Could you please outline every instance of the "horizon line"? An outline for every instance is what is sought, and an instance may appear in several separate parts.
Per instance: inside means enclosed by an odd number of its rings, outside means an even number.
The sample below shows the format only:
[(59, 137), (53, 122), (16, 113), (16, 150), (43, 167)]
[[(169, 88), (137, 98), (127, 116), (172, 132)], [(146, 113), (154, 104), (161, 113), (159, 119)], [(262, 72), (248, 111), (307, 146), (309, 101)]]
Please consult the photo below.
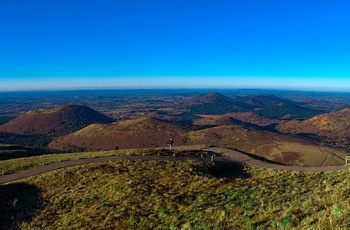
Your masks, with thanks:
[(67, 87), (63, 88), (54, 88), (44, 89), (40, 88), (36, 89), (7, 89), (9, 90), (0, 89), (0, 93), (33, 92), (48, 92), (71, 91), (107, 91), (111, 90), (116, 91), (120, 91), (124, 90), (126, 91), (131, 90), (129, 91), (146, 90), (227, 90), (255, 90), (278, 91), (287, 91), (310, 92), (333, 92), (350, 93), (350, 89), (346, 88), (316, 88), (318, 87), (312, 88), (299, 88), (265, 87), (80, 87), (82, 88), (76, 87)]

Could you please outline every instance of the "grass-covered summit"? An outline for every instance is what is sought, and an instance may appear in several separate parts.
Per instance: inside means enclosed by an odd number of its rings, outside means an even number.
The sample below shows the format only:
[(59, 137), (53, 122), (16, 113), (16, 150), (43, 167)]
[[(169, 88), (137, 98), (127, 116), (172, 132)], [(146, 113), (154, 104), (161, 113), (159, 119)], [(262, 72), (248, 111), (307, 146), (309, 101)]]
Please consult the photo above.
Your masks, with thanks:
[(187, 161), (183, 162), (151, 161), (147, 162), (135, 161), (119, 161), (81, 166), (51, 172), (18, 182), (0, 186), (1, 195), (1, 221), (6, 228), (41, 229), (207, 229), (348, 229), (350, 225), (348, 218), (350, 213), (349, 182), (349, 170), (330, 173), (306, 173), (268, 170), (220, 163)]
[(184, 139), (185, 135), (188, 130), (180, 125), (170, 122), (161, 120), (156, 118), (146, 117), (121, 121), (109, 124), (93, 124), (86, 127), (73, 133), (53, 141), (49, 145), (49, 147), (54, 149), (63, 150), (68, 146), (78, 146), (87, 150), (109, 150), (114, 149), (118, 145), (121, 149), (136, 148), (146, 148), (163, 147), (167, 146), (169, 139), (172, 138), (176, 145), (183, 145), (186, 140)]

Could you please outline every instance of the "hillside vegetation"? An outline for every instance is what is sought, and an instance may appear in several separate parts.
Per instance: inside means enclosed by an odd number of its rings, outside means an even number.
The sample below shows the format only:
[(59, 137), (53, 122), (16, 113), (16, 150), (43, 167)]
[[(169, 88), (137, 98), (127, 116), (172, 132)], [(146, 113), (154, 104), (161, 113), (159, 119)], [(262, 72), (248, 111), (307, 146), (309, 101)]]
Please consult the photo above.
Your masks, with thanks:
[[(9, 144), (0, 144), (0, 160), (5, 160), (9, 159), (25, 157), (29, 156), (33, 156), (43, 154), (43, 151), (39, 150), (40, 149), (35, 149), (21, 146)], [(1, 161), (0, 163), (1, 165)], [(0, 168), (1, 170), (1, 166)]]
[[(49, 148), (53, 151), (71, 152), (95, 151), (138, 148), (153, 148), (166, 147), (170, 139), (174, 140), (175, 146), (192, 145), (212, 145), (235, 149), (262, 157), (272, 161), (284, 164), (302, 166), (322, 166), (343, 164), (347, 149), (338, 147), (348, 147), (350, 142), (348, 137), (350, 109), (346, 109), (305, 119), (322, 111), (310, 109), (306, 102), (300, 103), (268, 94), (226, 96), (216, 92), (175, 97), (154, 96), (142, 98), (142, 96), (133, 97), (132, 101), (125, 100), (119, 101), (124, 108), (116, 108), (108, 99), (106, 103), (111, 106), (102, 109), (102, 104), (97, 107), (110, 114), (117, 112), (113, 116), (118, 122), (84, 105), (67, 105), (49, 109), (30, 111), (0, 126), (0, 143), (14, 144), (32, 149), (35, 145), (41, 149)], [(326, 147), (334, 144), (338, 145), (334, 149)], [(25, 156), (22, 152), (17, 156)], [(312, 121), (311, 126), (306, 123)], [(297, 127), (300, 122), (302, 127)]]
[[(16, 172), (22, 170), (26, 169), (45, 165), (57, 162), (69, 161), (73, 160), (103, 157), (114, 156), (137, 156), (141, 155), (145, 156), (152, 155), (169, 156), (169, 155), (173, 156), (175, 154), (174, 158), (177, 157), (208, 157), (213, 155), (214, 153), (209, 151), (202, 150), (184, 149), (177, 149), (171, 151), (167, 149), (125, 149), (127, 150), (110, 151), (88, 152), (79, 153), (59, 154), (45, 154), (38, 156), (25, 157), (17, 159), (13, 159), (5, 160), (0, 161), (0, 175), (4, 175)], [(220, 156), (220, 154), (216, 153), (214, 155)]]
[(195, 125), (219, 126), (225, 125), (246, 124), (246, 126), (258, 126), (262, 127), (266, 126), (270, 126), (278, 123), (281, 122), (280, 120), (268, 118), (257, 114), (252, 112), (240, 112), (236, 113), (229, 113), (222, 115), (199, 115), (199, 117), (193, 120), (192, 124)]
[(121, 121), (110, 124), (93, 124), (82, 129), (76, 132), (61, 138), (55, 140), (50, 143), (49, 147), (54, 149), (63, 150), (68, 146), (78, 146), (84, 149), (92, 151), (101, 150), (108, 150), (115, 149), (117, 144), (120, 148), (148, 148), (163, 147), (167, 146), (169, 139), (172, 138), (176, 145), (183, 145), (185, 141), (184, 138), (187, 131), (183, 126), (153, 118), (145, 117), (136, 119)]
[(33, 147), (34, 145), (42, 147), (46, 147), (52, 140), (53, 138), (49, 136), (45, 135), (35, 134), (37, 135), (25, 135), (10, 133), (0, 132), (0, 143), (3, 144), (14, 144), (18, 146), (22, 146)]
[(253, 95), (233, 99), (218, 93), (212, 92), (213, 93), (201, 94), (193, 97), (182, 102), (181, 106), (179, 108), (193, 114), (217, 115), (236, 112), (254, 112), (262, 116), (273, 119), (284, 119), (309, 118), (323, 112), (300, 106), (295, 102), (277, 97), (273, 95), (267, 95), (263, 94)]
[(280, 123), (277, 127), (278, 130), (285, 133), (302, 134), (312, 134), (328, 138), (324, 141), (343, 147), (350, 147), (350, 141), (349, 137), (350, 133), (350, 109), (346, 108), (345, 109), (336, 111), (331, 113), (323, 114), (304, 120), (297, 120), (289, 121), (284, 123)]
[(51, 172), (14, 183), (0, 186), (1, 197), (0, 218), (6, 228), (13, 228), (17, 225), (24, 229), (328, 229), (348, 229), (350, 225), (348, 217), (350, 213), (349, 182), (350, 170), (330, 173), (306, 173), (268, 170), (207, 162), (166, 162), (118, 161), (114, 162), (86, 165)]
[(284, 102), (282, 103), (278, 103), (269, 105), (263, 108), (254, 111), (260, 115), (274, 119), (286, 119), (305, 118), (309, 118), (317, 115), (322, 113), (322, 112), (306, 108), (296, 105), (289, 103)]
[(227, 148), (232, 148), (259, 156), (275, 162), (278, 162), (283, 164), (299, 166), (321, 166), (344, 165), (345, 156), (349, 154), (346, 150), (342, 149), (331, 148), (319, 145), (308, 139), (296, 136), (281, 134), (277, 134), (274, 132), (264, 131), (237, 125), (226, 125), (194, 131), (188, 133), (188, 144), (198, 144), (215, 145)]
[(1, 115), (0, 116), (0, 125), (5, 124), (5, 123), (10, 121), (11, 120), (15, 118), (13, 117)]
[(110, 124), (94, 124), (84, 128), (72, 134), (53, 140), (48, 146), (53, 149), (67, 151), (73, 148), (73, 152), (81, 150), (93, 151), (106, 150), (114, 150), (117, 144), (119, 149), (138, 148), (151, 148), (166, 147), (169, 139), (171, 138), (175, 141), (175, 146), (190, 145), (212, 145), (227, 148), (232, 148), (259, 156), (275, 162), (289, 165), (304, 166), (331, 166), (344, 164), (344, 158), (347, 154), (346, 150), (328, 148), (320, 145), (309, 139), (302, 137), (261, 130), (255, 128), (242, 125), (236, 125), (242, 122), (227, 116), (204, 116), (192, 123), (200, 127), (192, 131), (184, 128), (180, 125), (153, 118), (142, 118), (122, 121)]
[(24, 135), (38, 135), (59, 136), (68, 134), (94, 123), (109, 123), (114, 121), (114, 120), (84, 105), (67, 105), (49, 109), (34, 111), (30, 111), (0, 126), (0, 132)]
[(251, 95), (243, 97), (237, 100), (239, 101), (246, 104), (253, 106), (251, 107), (259, 108), (274, 104), (286, 102), (286, 100), (280, 98), (273, 95), (265, 94), (259, 94), (255, 95)]
[(242, 113), (230, 113), (225, 115), (228, 116), (246, 123), (261, 126), (267, 126), (281, 122), (281, 121), (277, 119), (273, 119), (256, 114), (258, 113), (249, 112), (246, 112)]
[(231, 112), (241, 112), (247, 110), (240, 105), (243, 103), (235, 102), (230, 98), (219, 93), (213, 92), (212, 93), (202, 94), (193, 97), (182, 102), (178, 108), (192, 114), (209, 114), (214, 115), (223, 114)]

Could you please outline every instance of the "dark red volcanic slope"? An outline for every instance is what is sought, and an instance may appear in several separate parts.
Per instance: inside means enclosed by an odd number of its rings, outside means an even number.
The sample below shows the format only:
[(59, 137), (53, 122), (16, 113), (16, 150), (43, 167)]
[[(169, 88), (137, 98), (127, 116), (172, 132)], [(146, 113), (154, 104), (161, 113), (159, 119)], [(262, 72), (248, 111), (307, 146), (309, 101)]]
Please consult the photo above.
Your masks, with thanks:
[(16, 118), (6, 123), (0, 127), (0, 132), (4, 132), (9, 133), (30, 135), (39, 134), (51, 136), (60, 136), (68, 134), (76, 131), (91, 124), (98, 123), (110, 123), (114, 121), (114, 120), (86, 106), (82, 105), (65, 105), (57, 108), (37, 111), (31, 111)]

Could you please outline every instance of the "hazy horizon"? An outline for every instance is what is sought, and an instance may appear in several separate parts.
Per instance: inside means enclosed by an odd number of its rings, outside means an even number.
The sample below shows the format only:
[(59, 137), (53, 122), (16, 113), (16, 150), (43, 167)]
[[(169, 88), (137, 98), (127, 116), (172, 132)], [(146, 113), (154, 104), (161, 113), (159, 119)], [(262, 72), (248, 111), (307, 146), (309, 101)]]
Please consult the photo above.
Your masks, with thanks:
[(271, 1), (267, 2), (255, 1), (163, 1), (157, 0), (143, 1), (139, 0), (125, 1), (62, 1), (56, 2), (15, 0), (0, 3), (0, 20), (7, 23), (1, 24), (0, 49), (0, 91), (37, 90), (104, 89), (211, 88), (249, 88), (324, 91), (350, 91), (350, 30), (350, 18), (348, 14), (350, 1), (295, 1), (291, 2)]
[(316, 93), (331, 93), (350, 94), (350, 90), (346, 89), (340, 90), (342, 89), (305, 89), (301, 88), (299, 89), (277, 88), (230, 88), (232, 87), (225, 88), (223, 87), (219, 88), (205, 87), (199, 88), (201, 87), (173, 88), (131, 88), (117, 88), (113, 87), (109, 88), (87, 88), (72, 88), (67, 87), (54, 89), (56, 88), (34, 89), (18, 89), (0, 90), (0, 93), (27, 93), (25, 92), (32, 93), (59, 92), (95, 92), (121, 91), (119, 92), (127, 91), (131, 91), (135, 92), (139, 91), (141, 92), (146, 91), (150, 91), (159, 92), (166, 91), (172, 93), (180, 92), (191, 93), (205, 93), (216, 92), (225, 94), (226, 92), (232, 93), (236, 91), (240, 93), (246, 91), (251, 93), (248, 94), (273, 94), (277, 92), (283, 92)]

